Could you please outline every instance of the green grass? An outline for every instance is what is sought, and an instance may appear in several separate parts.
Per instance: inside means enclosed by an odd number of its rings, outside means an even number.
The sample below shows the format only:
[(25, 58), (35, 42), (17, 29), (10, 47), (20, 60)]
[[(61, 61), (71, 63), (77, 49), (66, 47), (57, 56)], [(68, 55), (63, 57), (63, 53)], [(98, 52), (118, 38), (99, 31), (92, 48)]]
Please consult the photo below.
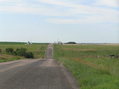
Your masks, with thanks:
[(12, 56), (12, 57), (1, 59), (0, 58), (0, 62), (5, 62), (10, 61), (14, 61), (22, 58), (23, 57)]
[(45, 54), (45, 50), (46, 50), (48, 44), (45, 44), (35, 43), (31, 45), (25, 45), (25, 43), (13, 42), (0, 42), (0, 48), (2, 51), (2, 53), (0, 53), (0, 62), (4, 62), (13, 60), (22, 59), (23, 59), (23, 57), (15, 56), (10, 55), (6, 54), (5, 49), (8, 48), (13, 48), (14, 50), (18, 48), (25, 48), (28, 50), (26, 51), (32, 52), (33, 52), (33, 53), (36, 59), (37, 58), (44, 58)]
[(70, 70), (77, 80), (78, 84), (80, 85), (80, 89), (119, 89), (119, 58), (110, 58), (109, 55), (113, 55), (111, 54), (118, 55), (119, 53), (119, 45), (55, 45), (54, 48), (54, 58), (61, 62)]

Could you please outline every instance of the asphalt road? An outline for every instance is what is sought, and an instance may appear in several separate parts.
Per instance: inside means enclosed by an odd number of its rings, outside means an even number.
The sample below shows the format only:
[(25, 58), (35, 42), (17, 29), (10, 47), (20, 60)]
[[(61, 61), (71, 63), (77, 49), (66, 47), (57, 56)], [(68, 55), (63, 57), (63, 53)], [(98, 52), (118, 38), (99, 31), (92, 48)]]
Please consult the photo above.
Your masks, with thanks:
[(53, 59), (52, 60), (53, 49), (52, 45), (49, 45), (47, 50), (46, 53), (46, 59), (38, 60), (30, 60), (32, 59), (26, 60), (22, 60), (10, 62), (2, 63), (0, 63), (0, 89), (77, 89), (77, 88), (73, 79), (67, 71), (62, 67)]

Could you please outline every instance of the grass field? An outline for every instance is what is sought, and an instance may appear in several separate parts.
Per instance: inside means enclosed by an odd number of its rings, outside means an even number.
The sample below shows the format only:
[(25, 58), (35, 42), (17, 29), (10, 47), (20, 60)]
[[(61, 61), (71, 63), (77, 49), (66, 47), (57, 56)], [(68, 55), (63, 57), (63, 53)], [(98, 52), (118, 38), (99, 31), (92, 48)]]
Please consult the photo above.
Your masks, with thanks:
[(36, 59), (37, 58), (44, 58), (45, 54), (45, 50), (46, 50), (48, 44), (44, 44), (36, 43), (38, 44), (35, 43), (31, 45), (25, 45), (25, 43), (13, 42), (0, 42), (0, 48), (2, 51), (2, 53), (0, 53), (0, 62), (13, 61), (11, 60), (25, 59), (23, 57), (10, 55), (6, 54), (5, 49), (7, 48), (11, 48), (15, 49), (20, 48), (25, 48), (28, 50), (26, 51), (32, 52), (33, 52), (33, 53)]
[(110, 55), (119, 55), (119, 45), (55, 45), (54, 48), (54, 58), (61, 62), (62, 63), (70, 70), (77, 80), (78, 84), (80, 85), (80, 89), (119, 89), (119, 57), (110, 57)]

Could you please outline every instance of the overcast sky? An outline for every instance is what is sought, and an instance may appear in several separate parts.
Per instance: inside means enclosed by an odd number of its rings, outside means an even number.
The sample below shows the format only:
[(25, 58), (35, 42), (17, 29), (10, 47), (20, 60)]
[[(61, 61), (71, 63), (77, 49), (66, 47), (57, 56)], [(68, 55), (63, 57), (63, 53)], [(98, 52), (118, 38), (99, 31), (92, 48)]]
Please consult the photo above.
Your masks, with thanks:
[(0, 0), (0, 41), (23, 41), (44, 42), (48, 42), (61, 41), (65, 42), (70, 41), (75, 41), (81, 43), (110, 43), (119, 43), (119, 1), (117, 0)]

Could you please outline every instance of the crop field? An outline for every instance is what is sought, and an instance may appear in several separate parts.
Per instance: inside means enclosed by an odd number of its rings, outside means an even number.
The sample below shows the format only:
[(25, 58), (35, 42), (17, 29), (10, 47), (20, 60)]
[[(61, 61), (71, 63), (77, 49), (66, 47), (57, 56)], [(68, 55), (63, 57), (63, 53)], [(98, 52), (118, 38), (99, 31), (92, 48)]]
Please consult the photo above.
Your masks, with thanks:
[(0, 52), (1, 50), (0, 55), (0, 62), (4, 62), (9, 61), (21, 59), (26, 59), (24, 57), (12, 55), (7, 54), (5, 50), (7, 49), (5, 48), (13, 48), (15, 50), (18, 48), (24, 48), (28, 50), (26, 51), (32, 52), (34, 54), (34, 58), (44, 58), (45, 54), (45, 50), (46, 50), (48, 44), (45, 44), (35, 43), (31, 45), (25, 45), (25, 43), (10, 42), (0, 42)]
[(81, 44), (83, 45), (55, 45), (54, 48), (54, 58), (61, 62), (62, 63), (70, 70), (77, 80), (78, 85), (79, 83), (80, 89), (119, 89), (119, 45), (85, 45)]

